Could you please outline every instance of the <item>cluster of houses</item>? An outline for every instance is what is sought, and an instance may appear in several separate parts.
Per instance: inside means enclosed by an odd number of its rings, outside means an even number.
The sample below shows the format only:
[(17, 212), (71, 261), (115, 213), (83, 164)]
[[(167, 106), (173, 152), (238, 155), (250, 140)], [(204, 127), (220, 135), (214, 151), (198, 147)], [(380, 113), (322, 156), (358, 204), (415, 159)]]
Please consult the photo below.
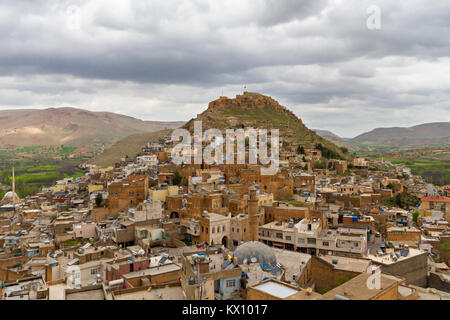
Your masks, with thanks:
[[(352, 161), (325, 159), (320, 150), (306, 149), (302, 154), (287, 148), (280, 153), (280, 169), (275, 175), (261, 175), (261, 165), (237, 164), (173, 164), (170, 158), (174, 142), (167, 136), (156, 143), (149, 143), (135, 159), (127, 158), (106, 169), (91, 165), (86, 175), (75, 179), (67, 178), (35, 195), (20, 199), (11, 191), (0, 201), (0, 299), (8, 300), (53, 299), (147, 300), (286, 299), (291, 300), (352, 299), (428, 300), (450, 299), (450, 232), (448, 226), (450, 219), (450, 199), (447, 188), (435, 189), (403, 167), (384, 162), (357, 158)], [(411, 194), (421, 199), (421, 205), (401, 208), (384, 205), (386, 201), (400, 194)], [(381, 286), (368, 286), (369, 279), (379, 276)], [(319, 160), (325, 165), (314, 168)]]

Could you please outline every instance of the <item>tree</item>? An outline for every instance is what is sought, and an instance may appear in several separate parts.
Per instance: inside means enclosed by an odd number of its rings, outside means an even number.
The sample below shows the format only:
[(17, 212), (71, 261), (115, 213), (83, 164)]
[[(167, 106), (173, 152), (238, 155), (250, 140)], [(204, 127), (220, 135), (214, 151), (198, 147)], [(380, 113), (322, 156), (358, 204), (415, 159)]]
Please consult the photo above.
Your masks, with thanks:
[(320, 143), (316, 144), (316, 149), (321, 151), (322, 152), (322, 156), (328, 159), (341, 159), (341, 158), (338, 153), (324, 146)]
[(325, 163), (323, 161), (317, 160), (318, 161), (314, 161), (314, 169), (325, 169)]
[(99, 207), (100, 207), (101, 203), (103, 202), (103, 198), (102, 193), (98, 193), (95, 199), (96, 206)]
[(413, 216), (413, 220), (416, 224), (417, 223), (418, 215), (419, 217), (419, 213), (416, 209), (416, 211), (414, 211)]
[(179, 185), (181, 182), (182, 178), (178, 171), (176, 171), (174, 175), (174, 177), (172, 181), (173, 183), (173, 185)]
[(305, 151), (303, 146), (299, 145), (297, 149), (297, 153), (300, 154), (305, 154)]

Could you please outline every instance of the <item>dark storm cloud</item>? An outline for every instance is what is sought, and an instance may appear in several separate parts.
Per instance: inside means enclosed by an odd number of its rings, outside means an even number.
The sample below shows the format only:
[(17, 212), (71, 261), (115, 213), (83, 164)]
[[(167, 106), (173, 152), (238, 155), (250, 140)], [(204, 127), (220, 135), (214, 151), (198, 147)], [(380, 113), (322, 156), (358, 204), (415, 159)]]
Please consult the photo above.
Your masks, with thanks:
[[(352, 113), (359, 122), (358, 130), (347, 126), (341, 130), (346, 135), (357, 134), (360, 128), (371, 129), (379, 124), (364, 118), (369, 114), (385, 113), (390, 108), (399, 110), (389, 115), (395, 120), (432, 121), (430, 114), (420, 111), (431, 105), (445, 117), (450, 117), (450, 111), (446, 102), (449, 97), (448, 72), (450, 45), (450, 13), (445, 2), (403, 1), (274, 0), (236, 1), (6, 1), (0, 2), (0, 106), (4, 108), (20, 106), (27, 107), (42, 107), (68, 104), (93, 109), (106, 108), (131, 115), (164, 120), (189, 119), (203, 110), (208, 101), (221, 94), (234, 95), (246, 84), (250, 90), (269, 94), (292, 109), (301, 117), (306, 116), (313, 127), (334, 128)], [(381, 30), (370, 30), (366, 27), (367, 7), (377, 5), (381, 10)]]

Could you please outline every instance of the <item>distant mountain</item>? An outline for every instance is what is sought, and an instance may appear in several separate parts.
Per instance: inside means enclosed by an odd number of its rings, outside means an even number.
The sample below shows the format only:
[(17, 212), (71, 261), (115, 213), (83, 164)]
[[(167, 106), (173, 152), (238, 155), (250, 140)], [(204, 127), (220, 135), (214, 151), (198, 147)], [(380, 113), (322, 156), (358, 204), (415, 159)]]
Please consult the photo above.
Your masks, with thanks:
[(406, 128), (401, 127), (383, 128), (377, 128), (369, 132), (360, 135), (350, 140), (351, 143), (356, 143), (364, 145), (383, 146), (420, 146), (433, 144), (436, 145), (450, 145), (450, 122), (438, 122), (434, 123), (428, 123)]
[(146, 132), (150, 132), (180, 127), (184, 122), (172, 122), (144, 121), (129, 116), (108, 112), (93, 112), (81, 109), (67, 107), (63, 108), (52, 108), (40, 110), (36, 109), (0, 110), (0, 147), (16, 147), (61, 145), (77, 147), (100, 143), (101, 144), (110, 145), (117, 141), (130, 135)]
[(342, 139), (339, 136), (331, 132), (332, 131), (317, 129), (310, 129), (315, 132), (320, 136), (323, 137), (330, 137), (338, 139)]
[(315, 132), (320, 136), (332, 142), (338, 146), (340, 147), (344, 147), (351, 151), (359, 150), (361, 148), (351, 143), (346, 139), (342, 138), (328, 130), (314, 129), (310, 129)]

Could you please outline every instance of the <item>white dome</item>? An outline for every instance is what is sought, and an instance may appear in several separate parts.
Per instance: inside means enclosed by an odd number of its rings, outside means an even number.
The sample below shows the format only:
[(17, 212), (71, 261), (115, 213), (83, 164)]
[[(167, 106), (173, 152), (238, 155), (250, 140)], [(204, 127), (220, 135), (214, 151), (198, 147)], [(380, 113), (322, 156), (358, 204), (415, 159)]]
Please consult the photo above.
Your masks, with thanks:
[[(6, 192), (2, 200), (12, 199), (13, 198), (13, 192), (11, 191), (7, 191), (9, 192)], [(18, 199), (20, 199), (18, 195), (16, 194), (18, 193), (14, 193), (15, 194), (15, 198)]]
[(258, 263), (263, 263), (270, 266), (275, 266), (277, 262), (276, 257), (274, 253), (272, 248), (262, 243), (263, 242), (254, 241), (252, 242), (248, 242), (238, 246), (234, 252), (234, 256), (238, 258), (238, 264), (243, 264), (245, 260), (249, 261), (253, 258), (257, 258), (256, 259)]

